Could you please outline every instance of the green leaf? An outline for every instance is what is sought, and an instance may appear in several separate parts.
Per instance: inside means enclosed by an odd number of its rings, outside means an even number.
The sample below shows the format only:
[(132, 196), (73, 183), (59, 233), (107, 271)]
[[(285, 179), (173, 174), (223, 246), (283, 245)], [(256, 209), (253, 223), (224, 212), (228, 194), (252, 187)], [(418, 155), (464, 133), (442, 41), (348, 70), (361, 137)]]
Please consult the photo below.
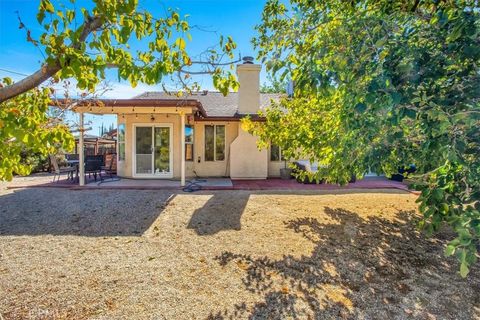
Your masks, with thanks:
[(402, 99), (402, 95), (401, 94), (397, 92), (393, 92), (391, 95), (392, 101), (394, 105), (396, 105), (400, 103)]
[(405, 109), (405, 114), (408, 118), (412, 119), (416, 119), (416, 111), (412, 109)]
[(442, 190), (438, 188), (432, 191), (432, 196), (434, 200), (439, 201), (443, 199), (443, 194), (444, 194), (443, 190)]
[(460, 275), (464, 278), (468, 275), (469, 271), (469, 267), (468, 267), (467, 263), (461, 263), (460, 268)]
[(39, 24), (42, 24), (45, 17), (45, 12), (42, 10), (38, 12), (37, 15), (37, 20)]
[(447, 245), (444, 252), (445, 256), (452, 256), (455, 252), (456, 247), (450, 244), (448, 245)]
[(366, 111), (367, 107), (364, 103), (359, 103), (354, 107), (356, 108), (354, 108), (357, 113), (364, 113)]
[(380, 38), (380, 39), (376, 41), (375, 45), (378, 49), (379, 48), (383, 47), (387, 40), (386, 38)]

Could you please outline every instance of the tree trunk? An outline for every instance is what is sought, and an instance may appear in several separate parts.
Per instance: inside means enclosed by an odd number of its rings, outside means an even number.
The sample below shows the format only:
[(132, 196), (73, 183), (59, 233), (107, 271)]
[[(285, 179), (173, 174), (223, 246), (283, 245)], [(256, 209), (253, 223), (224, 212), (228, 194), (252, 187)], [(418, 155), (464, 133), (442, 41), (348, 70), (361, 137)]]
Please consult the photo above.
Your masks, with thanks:
[(5, 101), (29, 90), (38, 86), (56, 73), (60, 70), (60, 66), (57, 65), (51, 66), (44, 65), (41, 69), (37, 71), (33, 74), (25, 78), (20, 81), (6, 87), (0, 88), (0, 103)]

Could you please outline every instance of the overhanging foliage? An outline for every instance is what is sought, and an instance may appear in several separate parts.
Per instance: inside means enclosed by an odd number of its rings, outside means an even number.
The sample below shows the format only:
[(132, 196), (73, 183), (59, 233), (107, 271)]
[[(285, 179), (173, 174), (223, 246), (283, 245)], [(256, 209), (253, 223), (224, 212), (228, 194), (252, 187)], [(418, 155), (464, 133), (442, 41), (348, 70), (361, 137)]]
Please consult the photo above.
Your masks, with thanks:
[(455, 229), (458, 237), (449, 244), (445, 253), (456, 256), (460, 262), (460, 274), (466, 276), (470, 267), (477, 259), (477, 248), (480, 237), (480, 69), (479, 1), (368, 1), (325, 1), (291, 0), (287, 5), (277, 0), (270, 0), (266, 4), (254, 43), (271, 73), (291, 78), (296, 84), (294, 97), (274, 105), (264, 113), (268, 121), (264, 124), (245, 123), (247, 127), (261, 138), (263, 147), (270, 142), (281, 146), (285, 155), (297, 159), (307, 158), (325, 165), (314, 178), (332, 182), (347, 183), (352, 174), (360, 176), (370, 170), (390, 174), (397, 172), (398, 168), (414, 163), (419, 170), (417, 186), (422, 192), (418, 200), (424, 217), (420, 225), (429, 233), (436, 231), (445, 222)]

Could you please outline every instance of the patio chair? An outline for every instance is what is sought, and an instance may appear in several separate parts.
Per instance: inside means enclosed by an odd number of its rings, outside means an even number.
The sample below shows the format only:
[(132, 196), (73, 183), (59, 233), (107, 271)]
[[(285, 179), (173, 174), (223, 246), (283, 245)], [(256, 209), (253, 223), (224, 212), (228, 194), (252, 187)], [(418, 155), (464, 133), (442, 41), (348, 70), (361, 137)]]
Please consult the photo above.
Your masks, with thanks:
[[(317, 180), (311, 180), (308, 178), (308, 174), (313, 174), (317, 172), (318, 170), (318, 163), (311, 163), (310, 161), (306, 160), (298, 160), (294, 162), (294, 171), (297, 175), (296, 179), (298, 183), (309, 184), (317, 184)], [(307, 175), (302, 178), (301, 179), (299, 175), (302, 171), (307, 173)], [(319, 183), (323, 183), (325, 181), (321, 180), (320, 179)]]
[(103, 155), (95, 155), (93, 156), (86, 156), (85, 161), (85, 174), (93, 174), (94, 176), (95, 181), (97, 181), (97, 174), (100, 175), (102, 165), (103, 167), (104, 165), (104, 159)]
[(103, 181), (104, 179), (102, 175), (102, 171), (103, 172), (110, 177), (109, 178), (113, 179), (113, 178), (116, 173), (116, 154), (115, 153), (111, 154), (106, 154), (105, 157), (105, 161), (106, 165), (105, 166), (101, 166), (100, 176), (100, 180)]
[(73, 180), (73, 175), (77, 168), (73, 167), (60, 167), (58, 163), (57, 159), (55, 155), (51, 154), (49, 156), (53, 169), (52, 173), (54, 173), (53, 182), (55, 182), (55, 178), (57, 178), (57, 182), (59, 182), (61, 174), (63, 173), (67, 173), (67, 177), (69, 180), (71, 176), (72, 180)]
[(67, 161), (72, 160), (79, 160), (79, 154), (65, 154), (65, 157)]

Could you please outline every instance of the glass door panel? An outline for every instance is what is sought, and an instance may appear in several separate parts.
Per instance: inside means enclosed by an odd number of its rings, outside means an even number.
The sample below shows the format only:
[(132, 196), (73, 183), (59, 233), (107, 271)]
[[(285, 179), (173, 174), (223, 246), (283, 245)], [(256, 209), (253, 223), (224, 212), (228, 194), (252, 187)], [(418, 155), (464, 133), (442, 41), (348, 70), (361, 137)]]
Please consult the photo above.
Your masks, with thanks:
[(136, 127), (136, 174), (152, 174), (152, 127)]
[(170, 127), (155, 127), (154, 142), (154, 171), (155, 175), (167, 175), (171, 173), (170, 162)]

